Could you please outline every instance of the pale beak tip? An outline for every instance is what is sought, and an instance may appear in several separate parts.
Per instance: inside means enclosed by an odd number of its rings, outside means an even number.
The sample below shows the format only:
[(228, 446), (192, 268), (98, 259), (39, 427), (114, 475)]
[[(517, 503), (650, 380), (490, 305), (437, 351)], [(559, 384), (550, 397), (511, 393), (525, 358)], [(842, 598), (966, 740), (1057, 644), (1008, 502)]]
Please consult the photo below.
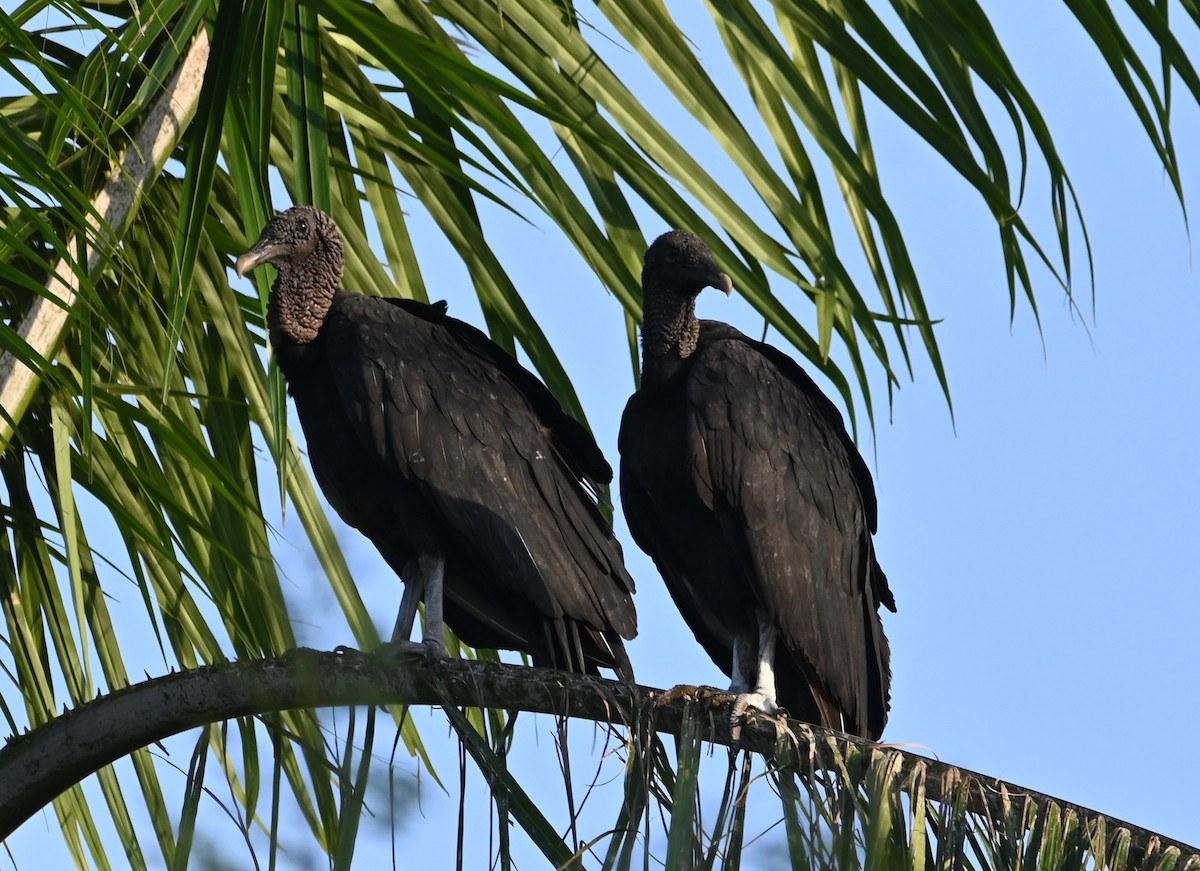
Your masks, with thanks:
[(235, 265), (235, 271), (238, 277), (242, 278), (252, 269), (257, 265), (254, 258), (250, 253), (246, 253), (237, 258)]

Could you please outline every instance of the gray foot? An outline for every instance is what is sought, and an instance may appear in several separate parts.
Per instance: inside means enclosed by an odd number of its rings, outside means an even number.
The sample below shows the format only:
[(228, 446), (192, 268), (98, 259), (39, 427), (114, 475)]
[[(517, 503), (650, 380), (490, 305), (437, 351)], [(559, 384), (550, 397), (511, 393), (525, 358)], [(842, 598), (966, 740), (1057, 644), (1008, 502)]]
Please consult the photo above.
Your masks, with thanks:
[(751, 707), (772, 716), (785, 715), (787, 712), (764, 693), (760, 692), (737, 694), (733, 710), (734, 718), (739, 717), (747, 712)]
[(389, 651), (399, 655), (418, 655), (443, 658), (448, 656), (446, 644), (427, 639), (420, 642), (406, 640), (389, 642), (384, 645)]

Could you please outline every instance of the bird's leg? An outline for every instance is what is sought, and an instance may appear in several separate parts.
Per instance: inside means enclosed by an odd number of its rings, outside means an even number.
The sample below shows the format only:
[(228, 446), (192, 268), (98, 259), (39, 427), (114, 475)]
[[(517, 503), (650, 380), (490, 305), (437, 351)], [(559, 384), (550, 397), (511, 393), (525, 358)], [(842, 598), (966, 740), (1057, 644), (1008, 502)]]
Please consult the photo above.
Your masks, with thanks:
[(411, 631), (417, 612), (419, 602), (424, 591), (424, 579), (415, 565), (410, 564), (404, 575), (404, 590), (391, 637), (391, 644), (397, 644), (407, 642), (411, 635)]
[[(751, 707), (755, 707), (770, 715), (786, 713), (776, 702), (776, 685), (774, 669), (774, 654), (778, 633), (778, 629), (773, 619), (760, 611), (758, 615), (757, 673), (753, 692), (742, 692), (735, 703), (733, 714), (735, 720)], [(735, 643), (735, 675), (736, 673), (738, 647)]]
[(756, 676), (756, 672), (750, 670), (756, 665), (757, 652), (754, 637), (740, 633), (735, 635), (732, 656), (733, 663), (732, 668), (731, 681), (728, 692), (734, 695), (743, 695), (750, 692), (752, 686)]
[[(447, 652), (444, 637), (443, 606), (444, 574), (444, 559), (440, 556), (423, 555), (405, 567), (405, 588), (391, 641), (402, 652), (446, 656)], [(418, 604), (423, 597), (425, 601), (425, 623), (422, 642), (416, 642), (409, 640)]]
[(759, 620), (758, 675), (755, 691), (755, 696), (761, 696), (763, 703), (758, 706), (765, 711), (773, 714), (781, 711), (776, 700), (776, 685), (774, 665), (778, 628), (773, 619), (760, 614)]
[(423, 644), (427, 653), (442, 656), (447, 656), (443, 613), (445, 560), (443, 556), (422, 555), (419, 560), (426, 582), (426, 587)]

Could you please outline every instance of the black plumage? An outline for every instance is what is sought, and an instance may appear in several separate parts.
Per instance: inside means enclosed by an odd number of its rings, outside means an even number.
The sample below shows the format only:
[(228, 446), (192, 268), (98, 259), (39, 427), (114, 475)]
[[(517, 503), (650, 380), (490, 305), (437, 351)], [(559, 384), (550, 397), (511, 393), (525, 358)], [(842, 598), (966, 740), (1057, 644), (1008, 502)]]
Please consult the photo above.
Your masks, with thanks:
[(750, 339), (727, 324), (695, 318), (695, 298), (706, 285), (731, 292), (731, 281), (718, 267), (710, 249), (694, 235), (677, 229), (660, 237), (647, 250), (644, 269), (643, 381), (625, 408), (620, 435), (622, 504), (635, 541), (654, 559), (688, 625), (718, 667), (732, 677), (731, 692), (740, 693), (739, 710), (750, 704), (773, 713), (779, 705), (799, 719), (871, 738), (881, 735), (889, 709), (889, 650), (878, 612), (879, 604), (896, 609), (887, 581), (875, 558), (871, 536), (876, 526), (876, 499), (869, 471), (845, 428), (840, 413), (794, 360), (770, 345)]
[[(622, 641), (637, 634), (632, 581), (623, 564), (622, 549), (586, 487), (609, 483), (613, 472), (588, 432), (564, 410), (541, 382), (476, 328), (446, 315), (446, 306), (343, 292), (343, 242), (331, 218), (315, 208), (299, 206), (273, 217), (252, 249), (236, 261), (239, 276), (267, 261), (279, 269), (268, 304), (269, 338), (295, 403), (316, 480), (339, 515), (369, 538), (406, 585), (392, 641), (408, 649), (444, 654), (442, 619), (470, 646), (526, 651), (536, 664), (592, 673), (601, 665), (633, 679)], [(408, 642), (418, 601), (427, 604), (424, 641)]]

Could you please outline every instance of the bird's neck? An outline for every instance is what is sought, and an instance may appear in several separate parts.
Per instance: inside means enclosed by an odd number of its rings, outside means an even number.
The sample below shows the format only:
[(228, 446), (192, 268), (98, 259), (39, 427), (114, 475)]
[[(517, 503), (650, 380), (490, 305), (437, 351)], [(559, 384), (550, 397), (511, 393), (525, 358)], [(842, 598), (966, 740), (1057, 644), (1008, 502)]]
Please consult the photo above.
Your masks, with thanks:
[(644, 298), (644, 319), (642, 335), (643, 359), (643, 370), (652, 379), (655, 374), (672, 371), (693, 354), (698, 344), (700, 325), (695, 314), (695, 295), (676, 293), (672, 290), (647, 288)]
[(336, 270), (320, 256), (319, 250), (309, 257), (304, 264), (282, 264), (277, 278), (271, 289), (268, 302), (268, 325), (271, 342), (277, 347), (283, 342), (305, 344), (315, 339), (329, 311), (340, 280), (340, 270)]

